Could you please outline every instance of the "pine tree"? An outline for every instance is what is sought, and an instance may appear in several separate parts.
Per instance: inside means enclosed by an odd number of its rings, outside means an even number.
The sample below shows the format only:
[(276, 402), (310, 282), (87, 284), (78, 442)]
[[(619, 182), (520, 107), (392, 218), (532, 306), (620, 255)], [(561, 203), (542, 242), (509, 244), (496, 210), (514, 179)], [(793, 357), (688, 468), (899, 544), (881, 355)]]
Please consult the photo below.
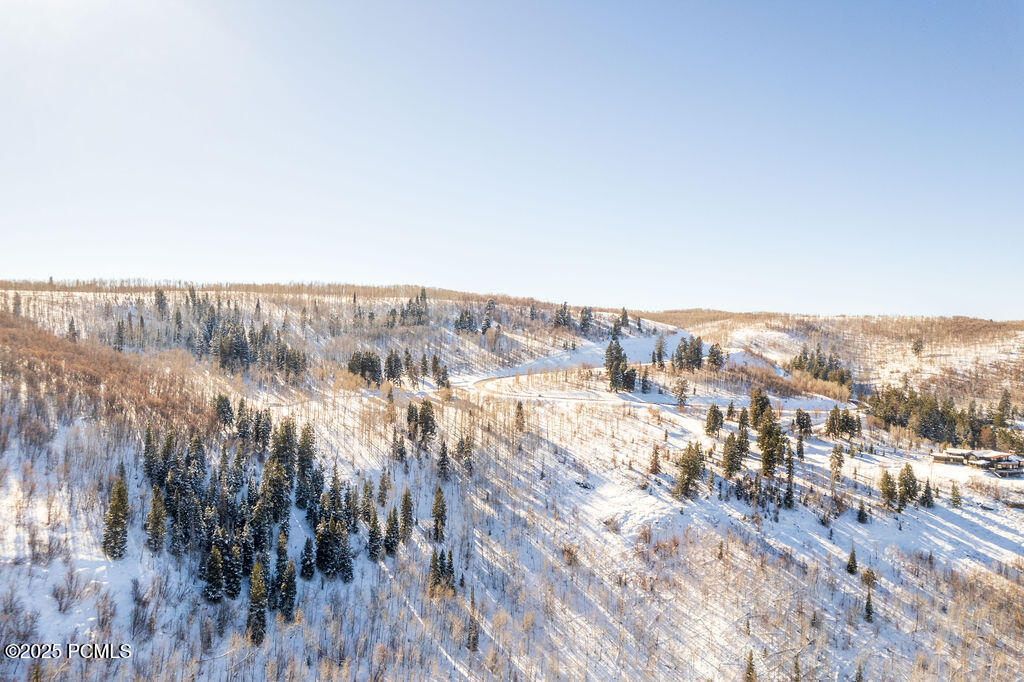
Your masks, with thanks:
[(925, 484), (923, 492), (922, 492), (919, 500), (922, 507), (931, 508), (934, 506), (934, 501), (932, 489), (930, 483), (930, 479), (928, 479)]
[(307, 537), (300, 558), (300, 577), (305, 580), (310, 580), (315, 576), (316, 564), (315, 552), (312, 540)]
[(901, 510), (908, 501), (912, 501), (918, 497), (919, 487), (916, 477), (909, 463), (901, 469), (898, 479), (898, 501)]
[(860, 500), (857, 515), (857, 522), (863, 524), (868, 522), (868, 518), (865, 506), (863, 500)]
[(388, 556), (393, 556), (397, 549), (400, 539), (400, 531), (397, 511), (393, 506), (387, 517), (383, 541), (383, 549)]
[(150, 426), (147, 425), (144, 439), (143, 456), (143, 470), (146, 476), (153, 485), (158, 484), (160, 467), (156, 445)]
[(152, 489), (150, 510), (147, 516), (146, 523), (147, 540), (146, 545), (153, 553), (160, 554), (163, 550), (166, 531), (166, 517), (160, 488), (154, 485)]
[(365, 480), (364, 484), (360, 514), (363, 521), (367, 525), (370, 523), (371, 513), (374, 507), (374, 486), (372, 480)]
[(316, 530), (316, 566), (326, 578), (331, 579), (335, 577), (340, 569), (339, 548), (338, 543), (342, 532), (340, 519), (324, 518)]
[(444, 497), (439, 485), (436, 489), (432, 507), (433, 529), (432, 537), (435, 542), (442, 542), (444, 539), (444, 535), (447, 513), (446, 505)]
[(952, 484), (950, 500), (951, 504), (954, 508), (960, 508), (962, 504), (962, 500), (960, 491), (958, 486), (956, 482), (953, 482)]
[(873, 610), (871, 594), (871, 590), (869, 588), (865, 607), (865, 619), (868, 623), (873, 621)]
[(376, 501), (378, 506), (384, 507), (386, 504), (389, 490), (391, 486), (390, 473), (386, 466), (383, 472), (382, 472), (379, 480), (377, 489), (378, 489)]
[(231, 548), (225, 557), (223, 562), (224, 594), (231, 599), (236, 599), (239, 595), (241, 591), (242, 569), (242, 560), (241, 551), (236, 543)]
[(258, 561), (253, 565), (250, 581), (250, 601), (247, 622), (247, 626), (250, 642), (257, 646), (261, 644), (264, 638), (266, 627), (266, 591), (262, 567)]
[(276, 548), (276, 558), (275, 569), (268, 594), (268, 606), (269, 610), (277, 610), (280, 606), (280, 591), (283, 575), (289, 560), (287, 554), (287, 536), (283, 530), (279, 533)]
[(347, 530), (342, 529), (338, 545), (338, 574), (342, 581), (346, 583), (352, 582), (354, 578), (353, 565), (352, 556), (350, 550)]
[(279, 609), (283, 617), (286, 622), (291, 622), (294, 618), (296, 594), (297, 590), (295, 565), (293, 560), (289, 560), (284, 570), (280, 586)]
[(722, 413), (720, 409), (717, 405), (713, 404), (708, 409), (705, 424), (705, 433), (709, 436), (717, 438), (724, 421)]
[(852, 575), (856, 575), (858, 569), (857, 564), (854, 547), (851, 547), (851, 550), (846, 567), (847, 572)]
[(450, 460), (447, 447), (446, 442), (442, 440), (441, 444), (437, 468), (439, 478), (444, 481), (448, 481), (450, 474)]
[(801, 682), (802, 679), (801, 674), (799, 660), (799, 654), (794, 655), (794, 662), (793, 673), (792, 678), (793, 682)]
[(752, 649), (750, 650), (747, 657), (744, 678), (744, 682), (756, 682), (757, 676), (754, 665)]
[(523, 404), (521, 400), (517, 400), (515, 409), (514, 426), (516, 431), (522, 433), (525, 429), (525, 416)]
[(442, 562), (444, 566), (442, 573), (443, 583), (448, 589), (452, 589), (454, 586), (454, 570), (453, 551), (450, 547), (447, 553), (447, 562)]
[(400, 536), (403, 542), (407, 542), (411, 537), (414, 524), (413, 509), (413, 503), (410, 491), (406, 485), (401, 502)]
[(380, 557), (382, 548), (381, 544), (382, 540), (381, 531), (377, 513), (375, 507), (371, 511), (371, 517), (369, 525), (366, 548), (368, 557), (372, 562), (376, 562)]
[(707, 358), (707, 362), (709, 367), (714, 370), (720, 370), (725, 364), (725, 357), (721, 347), (718, 343), (714, 343), (709, 347)]
[(887, 471), (883, 471), (880, 483), (880, 491), (883, 503), (888, 507), (892, 507), (897, 499), (897, 487), (894, 477)]
[(433, 596), (436, 590), (441, 583), (442, 570), (438, 553), (436, 546), (432, 552), (429, 565), (428, 580), (428, 594)]
[(795, 504), (794, 495), (794, 467), (793, 452), (787, 441), (786, 448), (786, 490), (784, 498), (784, 506), (789, 509), (793, 508)]
[(475, 598), (475, 590), (471, 587), (471, 598), (469, 612), (467, 631), (467, 650), (471, 652), (476, 652), (479, 648), (479, 624), (477, 618), (477, 612)]
[(742, 457), (736, 435), (730, 433), (725, 440), (723, 448), (723, 465), (725, 478), (730, 479), (738, 473), (742, 466)]
[(653, 475), (658, 475), (662, 472), (660, 464), (659, 450), (657, 444), (652, 448), (652, 452), (648, 469), (648, 472)]
[(203, 592), (203, 596), (205, 600), (211, 603), (217, 603), (222, 599), (223, 585), (222, 560), (220, 551), (215, 544), (211, 548), (207, 559), (205, 571), (205, 584)]
[(127, 540), (127, 517), (128, 513), (127, 490), (123, 476), (119, 476), (112, 489), (109, 507), (105, 519), (105, 527), (102, 547), (106, 555), (112, 559), (120, 559), (125, 555)]
[(863, 682), (863, 674), (862, 663), (858, 663), (854, 679), (854, 682)]
[(114, 350), (120, 352), (124, 351), (126, 331), (126, 327), (123, 320), (118, 320), (116, 327), (115, 336), (113, 344)]
[(168, 553), (175, 558), (180, 558), (184, 554), (186, 542), (183, 525), (176, 518), (171, 525), (170, 539), (168, 547)]

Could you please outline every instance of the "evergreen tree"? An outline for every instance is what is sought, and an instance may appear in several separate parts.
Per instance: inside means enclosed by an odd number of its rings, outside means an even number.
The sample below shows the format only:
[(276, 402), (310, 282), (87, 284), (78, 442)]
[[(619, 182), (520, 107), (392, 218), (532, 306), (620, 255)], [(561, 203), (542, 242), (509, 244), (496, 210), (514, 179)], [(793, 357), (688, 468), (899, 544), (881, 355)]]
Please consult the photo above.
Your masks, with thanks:
[(371, 512), (374, 508), (374, 485), (372, 480), (368, 480), (364, 481), (362, 500), (360, 508), (360, 515), (365, 524), (369, 525), (371, 516)]
[(385, 507), (387, 500), (388, 492), (391, 486), (391, 480), (389, 471), (386, 466), (384, 470), (381, 474), (378, 484), (378, 491), (376, 501), (378, 506)]
[(400, 530), (397, 511), (393, 506), (387, 517), (383, 541), (383, 546), (385, 553), (389, 556), (393, 556), (397, 549), (400, 539)]
[(407, 455), (404, 439), (398, 433), (396, 428), (393, 433), (393, 437), (391, 449), (391, 454), (392, 458), (399, 462), (404, 462)]
[(689, 389), (687, 381), (684, 379), (677, 379), (673, 385), (673, 397), (675, 397), (677, 404), (677, 409), (681, 412), (686, 405), (686, 401)]
[(150, 510), (147, 516), (146, 523), (147, 540), (146, 545), (153, 553), (160, 554), (163, 550), (166, 531), (166, 517), (160, 488), (154, 484), (152, 489)]
[(102, 547), (106, 555), (112, 559), (120, 559), (125, 555), (128, 529), (127, 524), (128, 506), (126, 485), (123, 476), (119, 476), (115, 482), (112, 489), (109, 507), (105, 517), (105, 527)]
[(266, 591), (262, 567), (258, 561), (253, 566), (250, 581), (250, 599), (247, 623), (247, 629), (251, 643), (257, 646), (261, 644), (264, 638), (266, 627)]
[(376, 562), (380, 557), (382, 549), (382, 540), (381, 529), (375, 507), (371, 511), (371, 517), (368, 530), (366, 548), (368, 557), (372, 562)]
[(717, 343), (715, 343), (710, 346), (707, 357), (707, 362), (709, 367), (714, 370), (720, 370), (725, 364), (725, 358), (721, 346)]
[(479, 625), (477, 617), (477, 612), (475, 598), (475, 591), (472, 587), (467, 630), (467, 650), (471, 652), (476, 652), (479, 647)]
[(114, 350), (120, 352), (124, 351), (126, 332), (125, 322), (119, 319), (116, 325), (115, 337), (113, 344)]
[(793, 452), (787, 442), (786, 449), (786, 490), (784, 498), (784, 507), (791, 509), (795, 506), (794, 493), (794, 465)]
[(661, 470), (658, 445), (656, 445), (652, 448), (652, 452), (648, 469), (648, 472), (653, 475), (657, 475), (661, 474)]
[(687, 369), (691, 371), (699, 370), (703, 365), (703, 340), (698, 336), (693, 339), (688, 345), (686, 349), (686, 353), (684, 359), (684, 364)]
[(413, 503), (410, 491), (406, 485), (404, 490), (401, 502), (400, 537), (403, 542), (407, 542), (411, 537), (414, 524), (413, 509)]
[(432, 537), (435, 542), (442, 542), (444, 539), (444, 533), (447, 515), (446, 503), (439, 485), (436, 489), (432, 507), (433, 530)]
[(442, 440), (438, 461), (438, 475), (443, 481), (447, 481), (449, 479), (450, 471), (450, 460), (447, 447), (446, 442)]
[(429, 440), (436, 432), (436, 421), (432, 404), (428, 399), (424, 398), (421, 406), (418, 411), (418, 428), (421, 447), (425, 447)]
[(207, 560), (204, 577), (205, 579), (205, 584), (203, 592), (203, 596), (205, 600), (211, 603), (216, 603), (221, 600), (223, 589), (222, 559), (220, 551), (216, 545), (211, 547)]
[(168, 553), (175, 558), (180, 558), (184, 554), (186, 542), (183, 525), (178, 519), (173, 519), (171, 526), (170, 539), (168, 547)]
[(300, 557), (300, 577), (305, 580), (310, 580), (314, 577), (316, 568), (316, 558), (312, 540), (307, 537), (305, 541), (304, 547)]
[(448, 589), (452, 589), (454, 586), (454, 569), (453, 552), (452, 548), (449, 548), (447, 554), (447, 561), (445, 564), (443, 572), (443, 582)]
[(752, 649), (750, 650), (747, 657), (744, 678), (744, 682), (756, 682), (757, 676), (754, 665)]
[(284, 570), (281, 581), (279, 607), (281, 613), (284, 618), (285, 622), (291, 622), (294, 618), (296, 595), (297, 590), (295, 565), (293, 560), (289, 560)]
[(747, 426), (741, 423), (738, 428), (736, 441), (737, 447), (741, 457), (746, 456), (750, 450), (750, 444)]
[(851, 547), (851, 550), (846, 567), (847, 572), (852, 575), (856, 575), (858, 569), (857, 564), (854, 547)]
[(880, 480), (880, 491), (883, 504), (892, 508), (898, 497), (896, 481), (888, 471), (884, 471)]
[(514, 425), (516, 431), (521, 432), (525, 431), (525, 416), (523, 404), (521, 400), (517, 400), (515, 410)]
[(952, 484), (950, 500), (951, 504), (954, 508), (960, 508), (962, 504), (962, 500), (960, 491), (958, 486), (955, 480)]
[(724, 419), (720, 409), (717, 405), (713, 404), (708, 409), (705, 424), (705, 433), (710, 436), (716, 439), (724, 423)]
[(287, 536), (283, 530), (278, 536), (276, 548), (276, 558), (275, 569), (270, 588), (268, 591), (268, 606), (269, 610), (276, 610), (280, 608), (280, 591), (282, 583), (283, 574), (289, 561), (287, 553)]
[(736, 436), (735, 434), (729, 434), (725, 440), (723, 448), (723, 466), (725, 478), (730, 479), (738, 473), (742, 467), (742, 454), (740, 451)]
[(860, 500), (857, 514), (857, 519), (858, 523), (865, 524), (868, 520), (867, 514), (863, 499)]
[(324, 518), (316, 530), (316, 566), (326, 578), (331, 579), (337, 575), (340, 569), (340, 552), (339, 541), (342, 533), (345, 532), (347, 540), (347, 531), (342, 531), (342, 525), (340, 519), (330, 518)]
[(919, 501), (922, 507), (931, 508), (934, 506), (934, 501), (932, 489), (930, 483), (930, 479), (928, 479), (921, 494)]
[(915, 475), (911, 466), (908, 462), (901, 470), (898, 479), (898, 499), (901, 510), (908, 501), (912, 501), (917, 498), (919, 491), (919, 486)]
[(73, 316), (69, 320), (66, 338), (69, 342), (76, 343), (79, 338), (79, 333), (76, 326), (75, 321)]
[(992, 420), (993, 426), (997, 428), (1003, 428), (1007, 427), (1012, 414), (1012, 408), (1010, 400), (1010, 395), (1008, 390), (1004, 389), (996, 409), (993, 413)]
[(223, 562), (224, 594), (231, 599), (236, 599), (239, 595), (241, 591), (242, 577), (242, 560), (241, 551), (236, 543), (231, 548), (225, 557)]
[(143, 470), (146, 476), (153, 485), (160, 483), (160, 464), (157, 451), (155, 439), (152, 433), (150, 426), (147, 425), (144, 439), (143, 456)]
[(869, 588), (865, 607), (865, 619), (868, 623), (873, 621), (873, 607), (872, 602), (871, 591)]
[(691, 496), (694, 492), (695, 483), (700, 479), (704, 472), (705, 468), (704, 456), (699, 443), (690, 443), (686, 447), (678, 462), (679, 470), (672, 492), (677, 498), (686, 498)]
[(432, 552), (429, 565), (428, 578), (428, 594), (433, 596), (441, 583), (442, 571), (438, 552), (436, 546)]
[(349, 583), (353, 581), (354, 577), (352, 556), (350, 550), (347, 531), (342, 528), (338, 545), (338, 574), (344, 583)]
[[(863, 674), (862, 663), (858, 663), (858, 665), (855, 673), (854, 682), (863, 682)], [(870, 621), (870, 617), (868, 620)]]
[(798, 408), (794, 420), (797, 433), (802, 438), (811, 436), (812, 430), (811, 415), (802, 409)]

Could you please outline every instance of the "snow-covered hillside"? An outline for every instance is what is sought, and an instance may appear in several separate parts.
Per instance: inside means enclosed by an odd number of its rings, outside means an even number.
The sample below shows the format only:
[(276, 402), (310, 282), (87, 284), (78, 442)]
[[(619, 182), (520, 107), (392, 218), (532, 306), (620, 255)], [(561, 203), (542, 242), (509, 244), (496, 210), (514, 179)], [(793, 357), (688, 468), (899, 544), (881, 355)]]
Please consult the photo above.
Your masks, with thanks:
[[(570, 309), (535, 302), (418, 290), (289, 292), (168, 288), (163, 302), (153, 291), (8, 291), (0, 308), (0, 516), (6, 521), (0, 540), (0, 629), (4, 643), (129, 643), (130, 659), (0, 659), (0, 677), (72, 679), (743, 679), (751, 666), (760, 678), (853, 679), (1019, 680), (1024, 650), (1024, 481), (931, 459), (937, 444), (882, 428), (865, 405), (805, 392), (783, 367), (811, 337), (803, 326), (733, 326), (721, 343), (728, 360), (719, 369), (707, 361), (714, 330)], [(610, 390), (605, 355), (613, 333), (637, 374), (633, 388)], [(706, 341), (689, 368), (677, 366), (677, 347)], [(152, 508), (162, 500), (164, 533), (154, 541)], [(897, 497), (887, 500), (882, 475), (892, 475)], [(123, 520), (116, 514), (121, 480), (126, 491)], [(837, 414), (858, 427), (833, 432)], [(883, 377), (887, 364), (857, 366)]]

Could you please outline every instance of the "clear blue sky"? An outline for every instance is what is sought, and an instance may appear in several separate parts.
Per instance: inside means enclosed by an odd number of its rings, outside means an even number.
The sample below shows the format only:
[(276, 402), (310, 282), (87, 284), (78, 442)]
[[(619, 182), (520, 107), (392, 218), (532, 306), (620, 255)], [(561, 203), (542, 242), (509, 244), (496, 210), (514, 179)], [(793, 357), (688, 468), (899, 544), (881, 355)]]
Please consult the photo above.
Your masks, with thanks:
[(965, 314), (1024, 319), (1024, 4), (978, 2), (665, 2), (408, 2), (47, 2), (5, 1), (0, 41), (0, 278), (146, 277), (224, 281), (327, 281), (422, 284), (630, 308), (708, 307), (834, 313)]

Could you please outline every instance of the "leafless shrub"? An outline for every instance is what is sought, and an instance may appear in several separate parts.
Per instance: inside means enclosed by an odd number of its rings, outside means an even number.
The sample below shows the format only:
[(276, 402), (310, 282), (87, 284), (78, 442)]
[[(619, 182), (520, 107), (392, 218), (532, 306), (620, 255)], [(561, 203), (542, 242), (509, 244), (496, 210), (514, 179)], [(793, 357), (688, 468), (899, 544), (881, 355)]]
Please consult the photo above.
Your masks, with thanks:
[(65, 613), (70, 609), (73, 604), (81, 598), (83, 590), (83, 585), (81, 579), (75, 572), (73, 566), (69, 566), (65, 574), (63, 582), (54, 586), (51, 593), (57, 603), (59, 613)]
[(99, 632), (109, 635), (116, 613), (116, 604), (110, 591), (105, 589), (99, 596), (96, 601), (96, 624)]
[(577, 566), (579, 562), (578, 555), (578, 548), (574, 545), (566, 543), (561, 547), (562, 557), (567, 566), (573, 568)]
[(155, 624), (151, 608), (151, 598), (142, 588), (138, 579), (133, 577), (131, 589), (132, 603), (132, 610), (130, 618), (130, 632), (133, 637), (148, 637), (152, 635), (155, 629)]
[(37, 639), (37, 627), (39, 615), (37, 611), (27, 611), (22, 601), (18, 598), (14, 586), (10, 586), (6, 592), (0, 597), (0, 641), (7, 642), (30, 642)]

